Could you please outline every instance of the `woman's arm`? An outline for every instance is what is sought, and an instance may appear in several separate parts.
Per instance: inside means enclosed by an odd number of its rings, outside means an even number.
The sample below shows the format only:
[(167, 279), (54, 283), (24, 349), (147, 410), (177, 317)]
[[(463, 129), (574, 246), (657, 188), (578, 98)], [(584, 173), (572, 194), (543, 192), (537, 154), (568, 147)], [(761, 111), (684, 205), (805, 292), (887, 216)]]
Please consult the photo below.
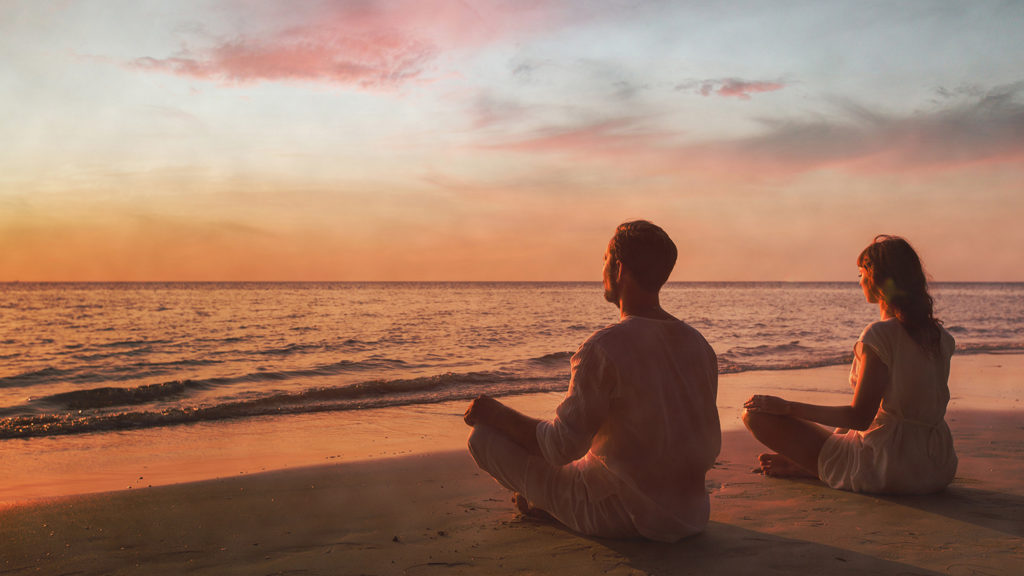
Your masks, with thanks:
[(862, 367), (851, 404), (847, 406), (823, 406), (789, 401), (773, 396), (755, 395), (743, 405), (748, 411), (790, 416), (833, 427), (866, 430), (870, 425), (878, 411), (889, 377), (889, 371), (886, 365), (870, 347), (865, 346), (863, 350)]

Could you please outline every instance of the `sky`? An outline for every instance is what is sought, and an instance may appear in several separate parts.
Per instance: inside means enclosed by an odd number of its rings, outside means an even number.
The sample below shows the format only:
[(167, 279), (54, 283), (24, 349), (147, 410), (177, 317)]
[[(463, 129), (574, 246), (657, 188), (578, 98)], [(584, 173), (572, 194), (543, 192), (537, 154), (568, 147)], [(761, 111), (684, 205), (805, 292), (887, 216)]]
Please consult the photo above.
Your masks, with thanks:
[(600, 280), (604, 248), (618, 223), (643, 217), (663, 226), (680, 248), (672, 281), (857, 280), (856, 255), (878, 233), (900, 234), (912, 241), (936, 281), (1024, 281), (1024, 1), (733, 1), (552, 0), (150, 1), (0, 1), (0, 281), (125, 281)]

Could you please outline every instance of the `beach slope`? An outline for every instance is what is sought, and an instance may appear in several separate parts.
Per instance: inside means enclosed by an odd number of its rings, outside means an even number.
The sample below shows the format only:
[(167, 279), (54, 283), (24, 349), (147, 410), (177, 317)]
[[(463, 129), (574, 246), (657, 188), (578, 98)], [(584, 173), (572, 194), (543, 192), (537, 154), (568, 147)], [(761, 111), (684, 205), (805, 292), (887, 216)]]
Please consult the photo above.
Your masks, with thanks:
[[(882, 497), (834, 491), (814, 482), (766, 478), (751, 471), (760, 449), (747, 433), (727, 425), (720, 459), (707, 478), (712, 500), (711, 522), (703, 534), (672, 545), (633, 541), (607, 541), (579, 536), (555, 525), (516, 516), (505, 491), (476, 468), (463, 447), (436, 441), (407, 456), (318, 466), (173, 485), (17, 503), (0, 510), (0, 572), (7, 574), (602, 574), (1024, 574), (1024, 413), (1019, 404), (999, 406), (963, 401), (948, 414), (961, 462), (955, 482), (942, 494), (923, 497)], [(724, 397), (741, 396), (767, 378), (812, 379), (821, 376), (812, 370), (765, 375), (754, 373), (723, 377)], [(1019, 382), (1024, 372), (1024, 356), (988, 357), (984, 362), (1001, 377)], [(467, 431), (454, 417), (436, 421), (445, 438), (464, 437)], [(550, 394), (519, 399), (520, 406), (551, 401)]]

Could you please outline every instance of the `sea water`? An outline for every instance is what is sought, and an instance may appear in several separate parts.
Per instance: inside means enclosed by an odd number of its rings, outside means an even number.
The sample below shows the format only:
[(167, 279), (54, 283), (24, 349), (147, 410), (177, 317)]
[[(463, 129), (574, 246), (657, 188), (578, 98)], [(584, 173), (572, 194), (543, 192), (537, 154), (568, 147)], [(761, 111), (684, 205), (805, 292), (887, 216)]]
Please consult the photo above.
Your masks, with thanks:
[[(176, 283), (48, 284), (0, 283), (0, 443), (7, 439), (165, 427), (186, 423), (210, 423), (295, 414), (420, 405), (475, 397), (564, 390), (568, 381), (570, 356), (591, 333), (618, 320), (618, 310), (604, 300), (600, 283)], [(857, 283), (669, 283), (662, 291), (662, 307), (701, 331), (718, 353), (720, 371), (781, 370), (848, 363), (862, 327), (878, 317), (878, 307), (866, 303)], [(957, 341), (958, 352), (1024, 352), (1024, 283), (940, 284), (932, 286), (937, 314)]]

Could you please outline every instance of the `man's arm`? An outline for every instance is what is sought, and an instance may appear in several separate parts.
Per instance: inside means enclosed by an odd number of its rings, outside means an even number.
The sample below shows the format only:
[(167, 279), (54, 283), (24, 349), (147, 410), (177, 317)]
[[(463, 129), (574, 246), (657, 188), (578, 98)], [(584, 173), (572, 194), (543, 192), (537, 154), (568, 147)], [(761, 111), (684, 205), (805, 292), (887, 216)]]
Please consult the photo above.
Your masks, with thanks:
[(472, 401), (464, 416), (464, 420), (469, 426), (484, 425), (493, 428), (505, 435), (528, 452), (540, 456), (541, 452), (536, 436), (536, 429), (540, 420), (529, 417), (503, 404), (490, 396), (482, 395)]

